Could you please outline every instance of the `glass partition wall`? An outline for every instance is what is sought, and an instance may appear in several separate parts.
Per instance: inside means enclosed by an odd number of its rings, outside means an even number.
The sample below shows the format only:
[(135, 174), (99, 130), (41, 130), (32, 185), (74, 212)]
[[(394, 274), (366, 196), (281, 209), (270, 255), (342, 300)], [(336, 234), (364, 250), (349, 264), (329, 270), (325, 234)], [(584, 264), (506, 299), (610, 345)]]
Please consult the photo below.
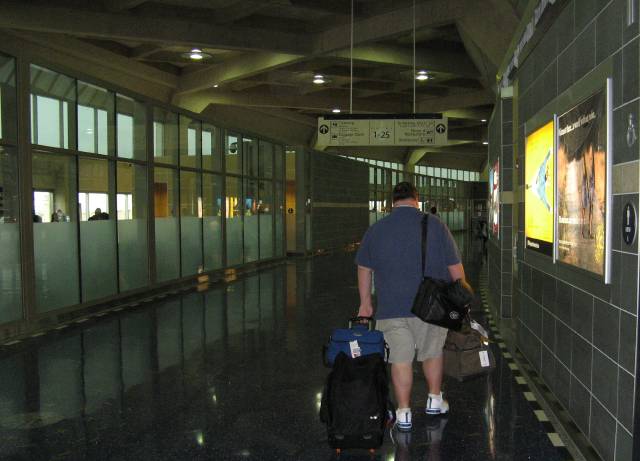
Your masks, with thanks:
[[(110, 300), (119, 296), (201, 273), (284, 256), (283, 233), (284, 211), (284, 147), (239, 131), (227, 131), (186, 113), (114, 91), (35, 64), (27, 65), (25, 75), (18, 76), (15, 58), (0, 55), (0, 244), (4, 251), (0, 263), (0, 325), (37, 317), (50, 312)], [(18, 100), (29, 100), (29, 125), (18, 131)], [(29, 84), (28, 94), (20, 99), (16, 82), (20, 77)], [(33, 230), (21, 237), (21, 225)], [(18, 133), (30, 133), (27, 140), (19, 140)]]
[(469, 221), (469, 202), (471, 195), (470, 175), (460, 171), (453, 175), (454, 170), (447, 170), (453, 179), (449, 179), (416, 173), (410, 173), (393, 170), (385, 167), (369, 166), (369, 222), (372, 224), (390, 213), (392, 208), (392, 190), (397, 183), (405, 180), (413, 183), (418, 190), (420, 207), (423, 212), (429, 212), (432, 207), (436, 207), (438, 215), (451, 231), (467, 230)]

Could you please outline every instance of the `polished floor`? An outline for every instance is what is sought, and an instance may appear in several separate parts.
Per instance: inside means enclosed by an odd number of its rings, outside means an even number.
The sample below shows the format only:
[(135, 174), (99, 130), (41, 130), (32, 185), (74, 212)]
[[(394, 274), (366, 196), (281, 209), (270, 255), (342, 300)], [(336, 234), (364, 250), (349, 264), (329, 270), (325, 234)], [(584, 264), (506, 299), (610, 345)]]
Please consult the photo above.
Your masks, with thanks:
[[(0, 349), (0, 459), (15, 460), (67, 459), (160, 460), (328, 460), (336, 458), (327, 445), (325, 429), (318, 419), (320, 396), (327, 370), (322, 366), (321, 349), (333, 327), (340, 326), (356, 311), (358, 300), (353, 255), (336, 255), (292, 262), (208, 291), (187, 293), (83, 322), (9, 348)], [(374, 457), (380, 460), (561, 460), (496, 347), (497, 368), (491, 377), (466, 382), (446, 381), (446, 393), (453, 409), (447, 418), (427, 419), (419, 410), (426, 402), (422, 378), (417, 373), (414, 400), (415, 427), (410, 435), (391, 434)], [(367, 453), (344, 452), (340, 459), (371, 459)], [(481, 266), (468, 262), (467, 271), (475, 284)]]

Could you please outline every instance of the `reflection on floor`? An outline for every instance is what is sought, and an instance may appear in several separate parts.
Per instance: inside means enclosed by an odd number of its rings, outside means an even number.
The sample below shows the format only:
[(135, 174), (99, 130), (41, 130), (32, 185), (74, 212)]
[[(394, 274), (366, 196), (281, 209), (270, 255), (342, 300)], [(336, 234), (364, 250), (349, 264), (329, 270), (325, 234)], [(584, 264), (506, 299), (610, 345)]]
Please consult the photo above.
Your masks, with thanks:
[[(334, 457), (326, 442), (326, 432), (317, 415), (326, 369), (322, 367), (320, 351), (333, 327), (344, 324), (358, 304), (353, 254), (321, 257), (308, 261), (297, 261), (204, 293), (191, 293), (85, 323), (73, 329), (45, 336), (18, 349), (5, 350), (0, 357), (0, 458), (18, 460), (61, 459), (191, 459), (328, 460)], [(375, 459), (479, 460), (510, 459), (552, 460), (560, 459), (496, 348), (497, 368), (492, 377), (463, 383), (446, 381), (446, 392), (453, 409), (449, 417), (429, 420), (420, 411), (426, 400), (422, 377), (417, 376), (414, 396), (415, 426), (412, 434), (388, 438)], [(466, 267), (472, 281), (476, 284), (480, 266), (468, 263)], [(343, 453), (342, 459), (370, 459), (357, 453)], [(460, 245), (470, 253), (470, 244), (458, 236)]]

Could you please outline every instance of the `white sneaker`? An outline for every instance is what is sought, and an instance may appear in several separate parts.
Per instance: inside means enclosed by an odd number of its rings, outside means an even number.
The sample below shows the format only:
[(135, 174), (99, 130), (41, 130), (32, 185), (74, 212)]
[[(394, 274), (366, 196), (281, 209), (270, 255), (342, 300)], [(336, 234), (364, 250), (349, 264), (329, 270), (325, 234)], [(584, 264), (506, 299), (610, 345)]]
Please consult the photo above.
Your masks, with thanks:
[(442, 392), (439, 394), (429, 394), (425, 411), (427, 415), (436, 415), (445, 414), (449, 412), (449, 405), (447, 401), (443, 397)]
[(396, 425), (399, 431), (410, 431), (412, 428), (412, 414), (410, 408), (400, 408), (396, 410)]

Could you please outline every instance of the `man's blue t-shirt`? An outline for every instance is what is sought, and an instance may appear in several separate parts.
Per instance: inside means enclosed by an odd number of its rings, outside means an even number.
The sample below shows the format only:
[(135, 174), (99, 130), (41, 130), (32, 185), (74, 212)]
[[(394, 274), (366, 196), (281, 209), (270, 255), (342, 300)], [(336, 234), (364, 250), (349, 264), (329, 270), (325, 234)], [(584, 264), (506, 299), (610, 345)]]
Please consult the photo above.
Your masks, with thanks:
[[(402, 206), (394, 208), (391, 214), (369, 227), (363, 238), (355, 260), (356, 264), (372, 269), (374, 273), (377, 298), (376, 319), (412, 317), (411, 310), (413, 300), (421, 281), (421, 222), (424, 214), (414, 207)], [(425, 275), (442, 280), (451, 280), (447, 267), (461, 262), (458, 249), (449, 230), (436, 216), (429, 214), (428, 219), (427, 257)]]

